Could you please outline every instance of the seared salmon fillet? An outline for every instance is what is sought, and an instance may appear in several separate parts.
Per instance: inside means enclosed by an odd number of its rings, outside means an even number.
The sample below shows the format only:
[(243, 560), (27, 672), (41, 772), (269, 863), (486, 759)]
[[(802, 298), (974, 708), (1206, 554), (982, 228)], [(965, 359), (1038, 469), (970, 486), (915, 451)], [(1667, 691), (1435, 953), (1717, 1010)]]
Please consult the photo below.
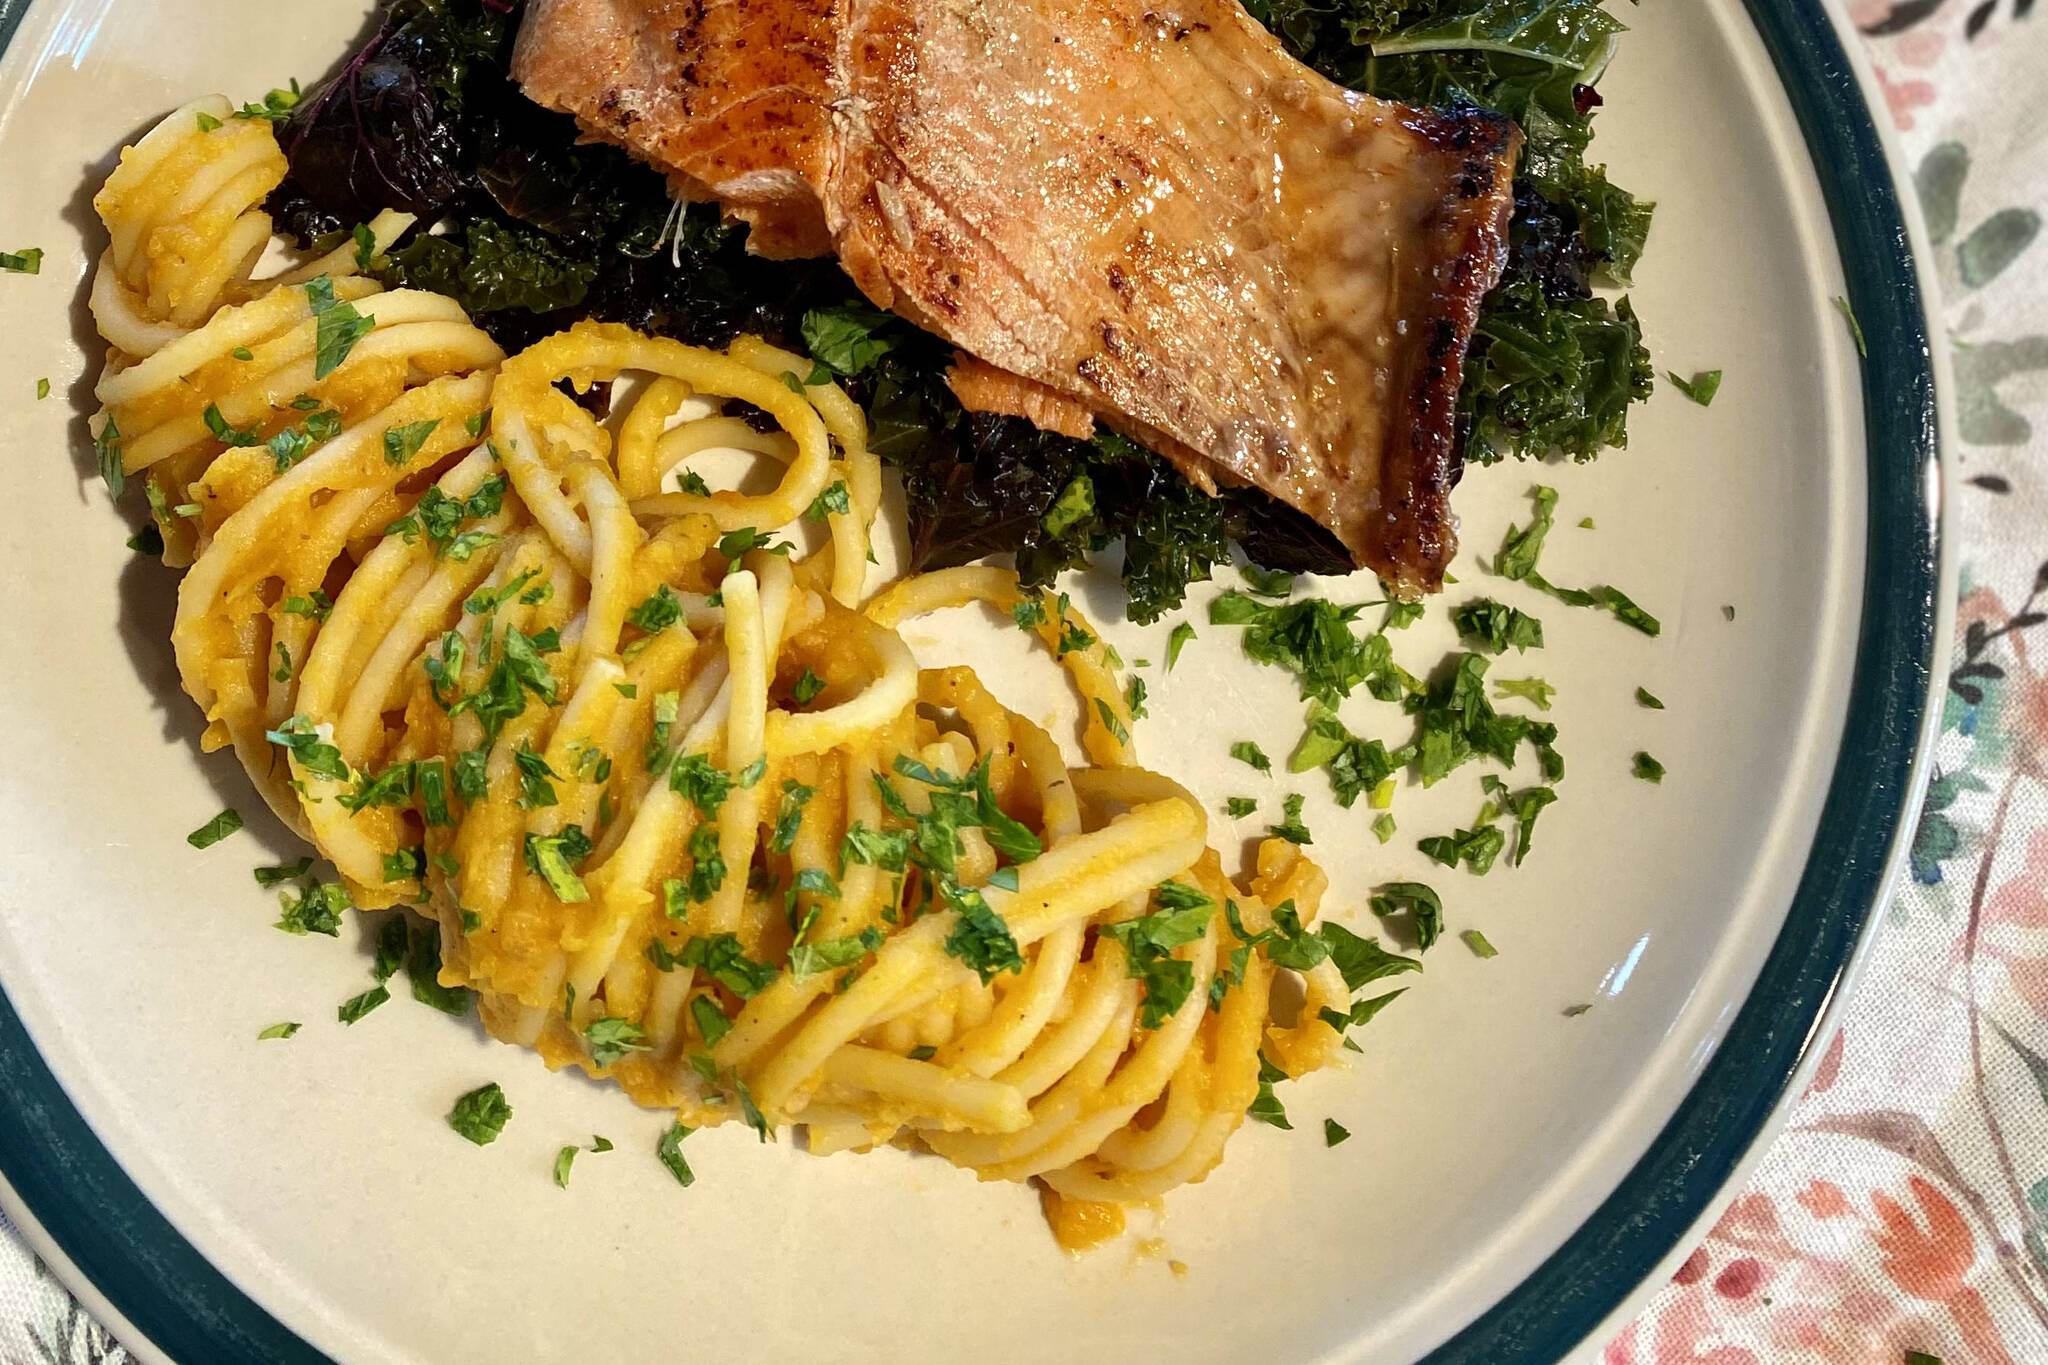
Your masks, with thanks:
[(751, 228), (751, 248), (772, 257), (833, 253), (866, 296), (1043, 393), (1048, 413), (1064, 399), (1167, 457), (1200, 486), (1248, 482), (1303, 511), (1405, 597), (1437, 589), (1454, 550), (1455, 399), (1480, 300), (1502, 271), (1519, 129), (1487, 112), (1417, 110), (1343, 90), (1295, 61), (1231, 0), (532, 0), (519, 37), (513, 73), (529, 96), (665, 171), (679, 194), (716, 199)]

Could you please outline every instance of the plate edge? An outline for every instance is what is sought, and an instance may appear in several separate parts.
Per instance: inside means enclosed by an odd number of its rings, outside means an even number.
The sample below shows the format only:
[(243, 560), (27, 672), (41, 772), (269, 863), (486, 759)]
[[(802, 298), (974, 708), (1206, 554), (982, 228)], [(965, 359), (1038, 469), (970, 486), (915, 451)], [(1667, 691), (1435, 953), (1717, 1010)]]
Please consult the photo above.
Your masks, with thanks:
[[(1870, 64), (1838, 0), (1744, 0), (1744, 9), (1762, 37), (1819, 176), (1851, 303), (1865, 328), (1879, 316), (1904, 324), (1871, 336), (1871, 356), (1861, 362), (1868, 449), (1896, 427), (1910, 454), (1889, 483), (1911, 499), (1901, 507), (1881, 507), (1878, 480), (1871, 482), (1865, 585), (1849, 711), (1821, 822), (1784, 927), (1739, 1014), (1676, 1112), (1613, 1191), (1535, 1271), (1415, 1365), (1537, 1365), (1570, 1359), (1621, 1331), (1711, 1227), (1784, 1127), (1857, 985), (1907, 856), (1922, 805), (1952, 650), (1958, 559), (1951, 521), (1953, 416), (1943, 397), (1954, 392), (1948, 355), (1930, 341), (1941, 334), (1938, 291), (1918, 202), (1899, 188), (1911, 180), (1901, 148), (1874, 111), (1884, 107)], [(1828, 981), (1811, 987), (1796, 1048), (1778, 1050), (1770, 1108), (1757, 1123), (1734, 1125), (1748, 1137), (1726, 1143), (1713, 1140), (1723, 1116), (1702, 1111), (1747, 1032), (1790, 1033), (1764, 1024), (1757, 1003), (1774, 967), (1782, 970), (1802, 906), (1826, 897), (1817, 853), (1844, 817), (1837, 805), (1851, 778), (1868, 779), (1854, 764), (1851, 739), (1872, 730), (1895, 769), (1902, 739), (1912, 734), (1899, 781), (1877, 783), (1893, 802), (1871, 892), (1850, 899), (1866, 902), (1845, 945), (1819, 956), (1835, 959)], [(1896, 662), (1925, 676), (1891, 704), (1916, 709), (1908, 724), (1882, 714), (1884, 698), (1871, 698), (1873, 615), (1926, 621), (1905, 643), (1919, 648)], [(1830, 113), (1845, 120), (1858, 146), (1854, 166), (1879, 172), (1865, 180), (1832, 172), (1812, 153)], [(1600, 1266), (1601, 1258), (1626, 1254), (1588, 1245), (1603, 1230), (1613, 1239), (1665, 1242), (1662, 1254), (1629, 1256), (1633, 1269)], [(1685, 1187), (1680, 1208), (1658, 1218), (1634, 1185), (1656, 1181), (1660, 1166), (1673, 1168), (1667, 1183)], [(1874, 188), (1876, 229), (1844, 227), (1845, 184)], [(1903, 516), (1911, 563), (1882, 559), (1880, 534)], [(1896, 306), (1864, 272), (1910, 284), (1911, 306)], [(1900, 577), (1919, 586), (1910, 612), (1892, 589)], [(1887, 385), (1889, 366), (1902, 358), (1907, 384)], [(1809, 79), (1796, 85), (1787, 72), (1810, 64)], [(1850, 251), (1878, 245), (1875, 263)], [(1837, 869), (1846, 881), (1869, 859)]]

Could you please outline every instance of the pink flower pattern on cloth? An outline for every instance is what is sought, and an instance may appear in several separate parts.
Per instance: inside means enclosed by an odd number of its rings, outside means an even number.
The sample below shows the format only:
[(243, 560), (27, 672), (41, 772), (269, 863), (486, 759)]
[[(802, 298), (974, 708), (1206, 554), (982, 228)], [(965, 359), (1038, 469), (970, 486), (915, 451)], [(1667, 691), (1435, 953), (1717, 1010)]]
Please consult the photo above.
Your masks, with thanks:
[(1847, 8), (1864, 36), (1932, 236), (1962, 442), (1954, 452), (1963, 594), (1933, 786), (1915, 838), (1910, 879), (1898, 889), (1862, 986), (1787, 1127), (1737, 1200), (1641, 1316), (1596, 1353), (1601, 1365), (1902, 1365), (1916, 1351), (1951, 1365), (2037, 1365), (2048, 1360), (2048, 242), (2038, 241), (2048, 200), (2048, 12), (2025, 0), (1854, 0)]

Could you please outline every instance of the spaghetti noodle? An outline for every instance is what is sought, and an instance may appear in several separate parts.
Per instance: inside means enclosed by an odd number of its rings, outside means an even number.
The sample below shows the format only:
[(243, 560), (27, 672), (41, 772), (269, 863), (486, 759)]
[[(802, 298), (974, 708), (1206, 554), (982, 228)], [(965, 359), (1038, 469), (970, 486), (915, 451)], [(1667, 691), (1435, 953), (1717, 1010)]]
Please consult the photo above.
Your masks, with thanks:
[[(112, 237), (91, 295), (110, 353), (94, 427), (110, 484), (140, 476), (172, 562), (187, 565), (172, 635), (185, 687), (206, 712), (208, 747), (233, 746), (273, 808), (332, 860), (358, 907), (410, 906), (439, 925), (441, 985), (473, 987), (492, 1034), (617, 1082), (642, 1104), (674, 1108), (682, 1125), (802, 1123), (816, 1153), (909, 1139), (989, 1179), (1035, 1179), (1068, 1200), (1126, 1204), (1205, 1175), (1269, 1077), (1321, 1067), (1339, 1046), (1350, 990), (1340, 961), (1378, 948), (1314, 922), (1326, 881), (1291, 843), (1266, 841), (1246, 888), (1225, 878), (1195, 799), (1137, 762), (1112, 656), (1064, 599), (1022, 588), (1008, 570), (967, 567), (901, 581), (863, 602), (881, 476), (859, 407), (801, 358), (749, 337), (719, 352), (584, 323), (508, 358), (446, 298), (381, 287), (365, 273), (408, 221), (388, 215), (305, 268), (262, 280), (252, 274), (271, 227), (258, 205), (284, 169), (268, 127), (207, 99), (176, 112), (126, 153), (96, 202)], [(1071, 767), (1047, 731), (1001, 705), (967, 667), (919, 669), (895, 628), (913, 616), (979, 600), (1033, 626), (1082, 694), (1088, 767)], [(780, 467), (766, 493), (711, 492), (683, 463), (711, 448), (746, 450)], [(625, 377), (647, 381), (608, 425), (577, 399)], [(808, 555), (770, 537), (803, 520), (823, 521), (823, 546)], [(1306, 1003), (1276, 1019), (1275, 979), (1299, 970)]]

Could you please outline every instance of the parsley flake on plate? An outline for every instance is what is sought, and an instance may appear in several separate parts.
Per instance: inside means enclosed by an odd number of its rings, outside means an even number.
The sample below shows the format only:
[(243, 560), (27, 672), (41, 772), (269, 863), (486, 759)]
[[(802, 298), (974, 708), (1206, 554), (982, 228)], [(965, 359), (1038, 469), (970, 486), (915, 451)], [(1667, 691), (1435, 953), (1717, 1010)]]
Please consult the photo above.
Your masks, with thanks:
[(1661, 783), (1666, 771), (1663, 764), (1646, 752), (1638, 751), (1634, 756), (1632, 762), (1632, 772), (1637, 778), (1654, 784)]
[(235, 809), (231, 807), (222, 811), (199, 828), (187, 835), (187, 843), (195, 849), (206, 849), (245, 827), (243, 819)]
[(513, 1112), (499, 1084), (492, 1082), (466, 1093), (458, 1098), (447, 1117), (448, 1124), (458, 1135), (479, 1146), (488, 1145), (500, 1135)]
[(342, 1003), (337, 1010), (338, 1020), (345, 1025), (352, 1025), (389, 1000), (389, 990), (383, 985), (379, 984)]
[(1263, 774), (1270, 774), (1272, 770), (1271, 760), (1256, 743), (1249, 741), (1237, 741), (1230, 746), (1230, 756), (1250, 766)]
[(268, 1026), (257, 1034), (257, 1040), (278, 1040), (292, 1038), (303, 1026), (297, 1021), (285, 1021)]
[(39, 275), (44, 253), (43, 249), (36, 247), (27, 247), (18, 252), (0, 252), (0, 272)]
[(1722, 382), (1723, 372), (1717, 369), (1696, 373), (1690, 381), (1683, 378), (1674, 372), (1667, 371), (1667, 380), (1691, 401), (1703, 407), (1710, 406)]
[(1324, 1122), (1324, 1132), (1326, 1147), (1334, 1147), (1346, 1140), (1351, 1136), (1350, 1132), (1334, 1120), (1326, 1118)]
[(657, 1145), (656, 1151), (658, 1159), (680, 1185), (686, 1188), (693, 1184), (695, 1177), (681, 1151), (681, 1143), (694, 1130), (675, 1121), (664, 1133)]

